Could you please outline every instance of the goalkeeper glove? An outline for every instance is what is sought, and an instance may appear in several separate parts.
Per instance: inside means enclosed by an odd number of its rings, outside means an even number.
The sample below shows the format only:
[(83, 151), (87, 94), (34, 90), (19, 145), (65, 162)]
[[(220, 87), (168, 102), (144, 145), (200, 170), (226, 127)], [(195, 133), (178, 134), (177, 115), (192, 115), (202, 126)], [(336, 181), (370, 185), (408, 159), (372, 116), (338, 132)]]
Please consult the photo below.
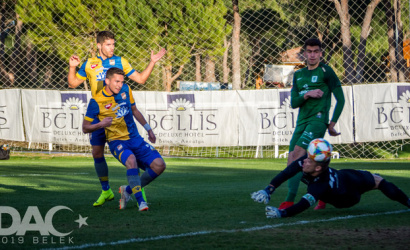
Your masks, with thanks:
[(282, 211), (275, 207), (270, 206), (266, 206), (265, 211), (267, 212), (265, 213), (267, 218), (281, 218), (282, 216)]
[(255, 202), (267, 204), (270, 200), (270, 194), (269, 194), (264, 190), (260, 190), (256, 192), (253, 192), (251, 195), (251, 200), (252, 198)]

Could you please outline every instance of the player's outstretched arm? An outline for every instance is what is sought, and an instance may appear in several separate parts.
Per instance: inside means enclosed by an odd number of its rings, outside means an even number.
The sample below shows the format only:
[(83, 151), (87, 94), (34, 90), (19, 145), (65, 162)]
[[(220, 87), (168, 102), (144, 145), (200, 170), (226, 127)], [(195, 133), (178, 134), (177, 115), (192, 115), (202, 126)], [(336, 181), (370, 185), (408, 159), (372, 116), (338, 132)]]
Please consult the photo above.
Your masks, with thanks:
[(281, 210), (275, 207), (270, 206), (266, 206), (265, 210), (265, 214), (267, 218), (275, 218), (290, 217), (300, 213), (304, 211), (310, 207), (311, 205), (307, 199), (307, 195), (305, 195), (299, 202), (285, 209), (281, 209)]
[(156, 141), (156, 137), (152, 130), (150, 126), (146, 121), (142, 114), (141, 113), (137, 108), (136, 105), (132, 105), (132, 107), (131, 107), (133, 115), (137, 121), (141, 124), (148, 133), (148, 138), (150, 142), (155, 143)]
[(268, 185), (265, 189), (261, 190), (251, 193), (251, 200), (252, 198), (255, 202), (262, 203), (266, 204), (269, 203), (271, 195), (274, 191), (275, 189), (276, 188), (271, 185)]
[(150, 62), (146, 68), (145, 70), (140, 73), (136, 71), (129, 76), (128, 77), (132, 80), (138, 83), (143, 84), (146, 82), (152, 72), (153, 69), (157, 61), (158, 61), (165, 55), (167, 51), (163, 48), (156, 54), (155, 55), (153, 51), (151, 51), (151, 58)]
[(153, 50), (151, 50), (151, 61), (155, 63), (161, 59), (166, 53), (167, 51), (163, 48), (156, 54), (155, 55)]
[(80, 84), (84, 82), (84, 80), (80, 79), (76, 76), (76, 68), (80, 63), (81, 62), (80, 58), (76, 55), (72, 55), (69, 60), (69, 70), (67, 79), (69, 88), (75, 88), (79, 86)]

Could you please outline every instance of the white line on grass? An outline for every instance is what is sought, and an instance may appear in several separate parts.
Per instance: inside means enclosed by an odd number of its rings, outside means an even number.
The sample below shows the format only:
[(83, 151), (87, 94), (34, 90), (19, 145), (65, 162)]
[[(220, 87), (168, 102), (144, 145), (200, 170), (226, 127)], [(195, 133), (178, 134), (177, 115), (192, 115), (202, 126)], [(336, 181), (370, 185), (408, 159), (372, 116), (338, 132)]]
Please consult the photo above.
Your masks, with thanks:
[(205, 235), (219, 233), (226, 233), (247, 232), (263, 230), (277, 228), (286, 226), (290, 226), (306, 224), (322, 222), (326, 222), (351, 219), (363, 217), (367, 217), (385, 215), (405, 213), (406, 212), (410, 212), (410, 209), (406, 210), (401, 210), (388, 212), (368, 214), (354, 215), (343, 216), (339, 217), (335, 217), (327, 219), (323, 219), (307, 221), (300, 221), (289, 223), (282, 223), (249, 228), (242, 229), (220, 230), (201, 231), (170, 235), (162, 235), (153, 237), (139, 238), (134, 238), (125, 240), (121, 240), (112, 242), (103, 242), (87, 244), (58, 248), (48, 248), (51, 249), (81, 249), (93, 247), (98, 247), (113, 246), (132, 243), (138, 242), (142, 242), (162, 240), (169, 239), (185, 237), (194, 236)]

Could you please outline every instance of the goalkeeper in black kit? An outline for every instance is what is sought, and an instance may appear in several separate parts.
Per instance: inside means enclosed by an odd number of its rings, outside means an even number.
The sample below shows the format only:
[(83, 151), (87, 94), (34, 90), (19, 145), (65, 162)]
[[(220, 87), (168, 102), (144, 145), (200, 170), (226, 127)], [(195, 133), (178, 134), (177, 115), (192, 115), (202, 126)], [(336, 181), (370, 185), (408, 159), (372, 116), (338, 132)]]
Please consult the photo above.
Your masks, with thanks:
[(308, 154), (298, 159), (292, 163), (275, 177), (271, 181), (265, 189), (252, 193), (251, 197), (255, 202), (267, 204), (273, 192), (284, 182), (301, 171), (303, 172), (302, 182), (307, 183), (307, 192), (299, 202), (285, 209), (279, 210), (277, 207), (267, 206), (265, 210), (267, 218), (276, 218), (293, 216), (302, 212), (312, 206), (319, 200), (323, 201), (338, 208), (346, 208), (351, 207), (359, 203), (362, 194), (373, 189), (378, 189), (389, 198), (400, 203), (409, 208), (410, 208), (410, 198), (401, 190), (397, 186), (378, 175), (365, 171), (348, 169), (338, 170), (329, 167), (330, 159), (330, 152), (324, 161), (320, 162), (313, 160), (314, 156), (313, 157), (308, 149)]

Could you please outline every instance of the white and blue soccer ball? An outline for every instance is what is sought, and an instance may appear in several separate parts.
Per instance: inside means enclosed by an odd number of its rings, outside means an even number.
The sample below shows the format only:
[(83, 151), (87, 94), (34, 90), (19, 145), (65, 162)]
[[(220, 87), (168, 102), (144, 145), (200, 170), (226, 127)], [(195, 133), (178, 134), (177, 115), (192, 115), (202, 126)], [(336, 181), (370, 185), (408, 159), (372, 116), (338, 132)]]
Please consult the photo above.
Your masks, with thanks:
[(313, 140), (309, 143), (307, 150), (309, 158), (317, 162), (325, 162), (329, 160), (331, 156), (332, 150), (332, 145), (326, 140), (322, 138), (318, 138)]

